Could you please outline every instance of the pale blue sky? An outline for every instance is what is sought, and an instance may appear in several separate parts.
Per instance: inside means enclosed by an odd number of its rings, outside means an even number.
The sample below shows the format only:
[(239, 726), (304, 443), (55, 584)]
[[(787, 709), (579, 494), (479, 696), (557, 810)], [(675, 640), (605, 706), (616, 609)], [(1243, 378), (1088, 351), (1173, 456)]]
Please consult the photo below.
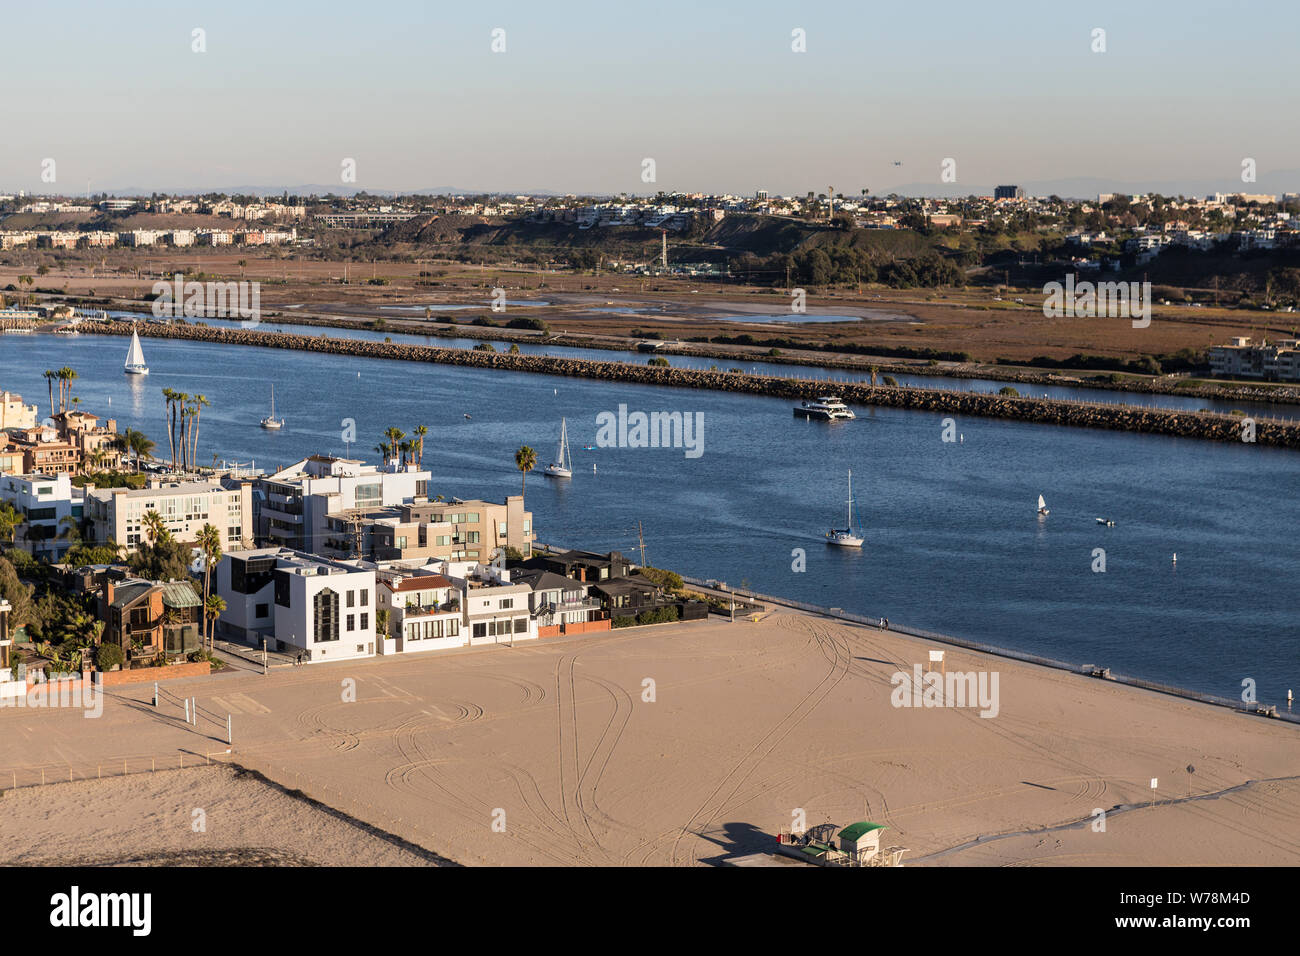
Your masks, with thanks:
[[(357, 186), (378, 189), (466, 188), (605, 192), (670, 190), (799, 192), (833, 186), (847, 193), (938, 181), (942, 158), (957, 159), (958, 186), (1079, 180), (1269, 191), (1300, 189), (1297, 121), (1300, 3), (1151, 0), (1119, 2), (687, 2), (331, 2), (121, 2), (25, 3), (5, 9), (0, 189), (50, 190), (40, 182), (41, 159), (53, 157), (63, 190), (107, 189), (338, 184), (342, 158), (357, 159)], [(1240, 183), (1242, 158), (1257, 159), (1259, 183)], [(642, 158), (656, 159), (657, 183), (641, 183)], [(191, 30), (206, 29), (207, 53), (191, 53)], [(506, 29), (507, 53), (489, 50), (494, 27)], [(807, 53), (791, 52), (792, 29), (807, 30)], [(1106, 29), (1106, 53), (1090, 52), (1094, 27)]]

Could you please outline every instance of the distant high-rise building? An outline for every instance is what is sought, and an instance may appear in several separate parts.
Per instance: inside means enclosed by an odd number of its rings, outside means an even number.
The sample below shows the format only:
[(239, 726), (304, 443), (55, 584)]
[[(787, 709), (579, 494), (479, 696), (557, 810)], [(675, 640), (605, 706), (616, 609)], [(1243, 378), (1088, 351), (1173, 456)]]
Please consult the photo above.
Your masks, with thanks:
[(1024, 193), (1021, 187), (1013, 185), (1000, 185), (995, 187), (994, 196), (995, 199), (1019, 199), (1024, 198)]

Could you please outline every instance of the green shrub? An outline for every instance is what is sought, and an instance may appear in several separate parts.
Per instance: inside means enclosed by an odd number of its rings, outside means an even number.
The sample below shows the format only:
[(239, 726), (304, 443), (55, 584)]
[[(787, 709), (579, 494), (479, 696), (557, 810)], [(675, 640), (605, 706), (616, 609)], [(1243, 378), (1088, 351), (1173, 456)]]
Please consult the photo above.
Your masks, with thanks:
[(648, 360), (647, 365), (659, 367), (668, 367), (669, 364), (668, 360), (662, 357), (655, 357)]
[(896, 387), (898, 386), (898, 382), (894, 377), (886, 375), (882, 379), (883, 384), (887, 386)]
[(496, 351), (494, 347), (491, 343), (482, 342), (474, 346), (472, 350), (483, 352), (494, 352)]
[(107, 642), (99, 645), (96, 654), (96, 664), (100, 671), (108, 671), (115, 667), (119, 667), (125, 663), (125, 654), (119, 645)]
[(639, 568), (639, 573), (659, 588), (676, 591), (682, 589), (683, 581), (680, 574), (672, 571), (650, 567)]
[(612, 627), (617, 628), (629, 627), (634, 626), (637, 622), (635, 618), (626, 616), (617, 616), (613, 618)]
[(1018, 397), (1020, 396), (1019, 390), (1011, 386), (1004, 386), (999, 391), (999, 395)]

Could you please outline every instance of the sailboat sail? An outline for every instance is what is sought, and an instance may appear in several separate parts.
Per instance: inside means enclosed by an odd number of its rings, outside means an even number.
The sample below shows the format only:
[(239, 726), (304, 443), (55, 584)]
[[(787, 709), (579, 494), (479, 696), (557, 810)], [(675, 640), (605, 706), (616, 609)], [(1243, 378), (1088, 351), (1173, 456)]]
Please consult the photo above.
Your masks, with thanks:
[(562, 428), (557, 451), (556, 462), (563, 468), (571, 469), (571, 460), (568, 452), (567, 433), (567, 424), (566, 420), (562, 419)]
[(1040, 510), (1046, 507), (1044, 498), (1040, 493), (1037, 504)]
[(124, 367), (127, 372), (138, 372), (147, 371), (143, 352), (137, 331), (133, 328), (131, 341)]

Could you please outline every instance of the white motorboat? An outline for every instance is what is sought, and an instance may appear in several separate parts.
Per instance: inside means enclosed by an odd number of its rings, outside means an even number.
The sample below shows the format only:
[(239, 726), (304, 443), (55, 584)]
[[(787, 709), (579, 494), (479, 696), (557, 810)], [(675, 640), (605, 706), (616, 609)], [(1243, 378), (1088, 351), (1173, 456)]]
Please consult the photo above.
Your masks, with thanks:
[(793, 413), (797, 417), (827, 421), (846, 420), (853, 420), (856, 416), (837, 396), (822, 396), (813, 401), (803, 401), (799, 407), (794, 408)]
[(852, 473), (850, 468), (848, 475), (848, 495), (846, 513), (846, 527), (842, 529), (832, 528), (826, 535), (827, 543), (834, 546), (854, 548), (860, 548), (865, 540), (861, 533), (860, 522), (856, 533), (854, 527), (854, 500), (852, 494)]
[(572, 461), (567, 436), (567, 422), (562, 417), (562, 427), (555, 461), (545, 467), (544, 474), (555, 478), (572, 478)]

